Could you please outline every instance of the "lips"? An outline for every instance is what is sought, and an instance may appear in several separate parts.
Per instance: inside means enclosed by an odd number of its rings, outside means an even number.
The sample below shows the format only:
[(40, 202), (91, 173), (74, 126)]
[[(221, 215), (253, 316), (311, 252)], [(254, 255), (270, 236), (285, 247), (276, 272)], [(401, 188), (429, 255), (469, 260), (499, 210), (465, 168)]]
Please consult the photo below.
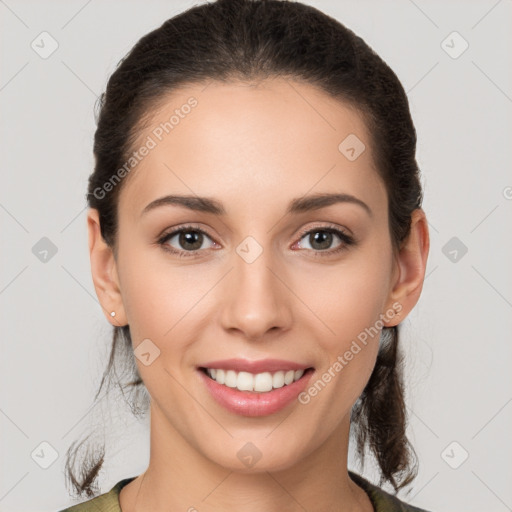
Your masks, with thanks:
[[(270, 359), (255, 361), (240, 359), (223, 360), (211, 361), (197, 367), (199, 377), (214, 400), (219, 404), (231, 412), (239, 415), (252, 417), (270, 415), (278, 412), (294, 402), (299, 394), (304, 389), (314, 373), (314, 368), (309, 365), (284, 360)], [(219, 383), (217, 379), (219, 370), (230, 380), (236, 372), (238, 381)], [(290, 378), (286, 377), (286, 382), (280, 382), (287, 374)], [(246, 388), (258, 388), (251, 391)], [(264, 381), (257, 382), (260, 378)]]
[(237, 415), (252, 417), (271, 415), (280, 411), (294, 402), (298, 405), (297, 397), (307, 386), (314, 372), (309, 370), (298, 380), (289, 385), (263, 393), (247, 391), (241, 391), (235, 388), (227, 387), (218, 383), (203, 372), (198, 371), (198, 375), (205, 387), (212, 397), (220, 406)]

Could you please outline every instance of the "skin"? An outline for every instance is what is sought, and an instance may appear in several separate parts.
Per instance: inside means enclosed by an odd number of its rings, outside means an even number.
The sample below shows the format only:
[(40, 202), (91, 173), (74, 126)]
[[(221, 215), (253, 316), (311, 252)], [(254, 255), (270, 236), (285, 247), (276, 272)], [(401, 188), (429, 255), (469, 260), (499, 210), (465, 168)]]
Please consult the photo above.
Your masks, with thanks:
[[(278, 413), (253, 419), (229, 412), (214, 401), (197, 374), (196, 366), (212, 360), (236, 357), (251, 359), (280, 358), (314, 366), (313, 384), (367, 327), (373, 326), (383, 313), (388, 327), (404, 320), (421, 295), (429, 246), (427, 222), (423, 210), (413, 212), (410, 235), (399, 251), (393, 251), (388, 225), (386, 187), (375, 170), (367, 129), (357, 111), (310, 85), (280, 78), (250, 83), (231, 82), (189, 85), (168, 95), (153, 112), (139, 140), (143, 140), (193, 95), (199, 103), (137, 166), (123, 184), (118, 207), (119, 221), (116, 257), (100, 236), (97, 210), (88, 210), (89, 243), (92, 274), (96, 292), (108, 320), (115, 325), (129, 325), (134, 349), (147, 337), (159, 348), (160, 354), (148, 367), (136, 359), (139, 371), (151, 397), (150, 462), (146, 471), (121, 490), (120, 501), (123, 512), (139, 510), (258, 511), (372, 511), (368, 495), (347, 476), (347, 459), (350, 410), (370, 377), (376, 359), (379, 337), (375, 336), (306, 406), (296, 401)], [(197, 257), (181, 258), (164, 250), (156, 241), (162, 234), (191, 222), (207, 232)], [(204, 196), (221, 201), (227, 211), (224, 217), (192, 210), (168, 204), (140, 216), (146, 204), (169, 193)], [(356, 203), (339, 203), (314, 211), (284, 215), (290, 200), (322, 192), (353, 194), (371, 209), (371, 215)], [(356, 242), (335, 255), (314, 257), (317, 253), (336, 250), (343, 242), (335, 235), (324, 251), (301, 229), (321, 231), (330, 224), (354, 236)], [(349, 161), (337, 147), (351, 132), (364, 142), (367, 149), (354, 161)], [(264, 250), (256, 260), (248, 264), (235, 250), (247, 236), (252, 236)], [(236, 453), (249, 441), (262, 453), (261, 459), (249, 469), (242, 464)], [(181, 246), (177, 235), (166, 243), (184, 253), (190, 245)], [(398, 303), (400, 312), (391, 319), (386, 312)]]

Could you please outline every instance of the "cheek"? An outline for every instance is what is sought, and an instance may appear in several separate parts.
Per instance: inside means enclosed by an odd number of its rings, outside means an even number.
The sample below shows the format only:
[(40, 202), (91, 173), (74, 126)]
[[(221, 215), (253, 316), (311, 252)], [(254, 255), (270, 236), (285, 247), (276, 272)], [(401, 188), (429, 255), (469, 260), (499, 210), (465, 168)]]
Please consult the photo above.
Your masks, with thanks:
[(151, 391), (153, 375), (160, 373), (166, 368), (179, 372), (184, 363), (190, 358), (190, 348), (196, 338), (195, 334), (208, 323), (209, 311), (215, 310), (212, 305), (213, 293), (209, 293), (218, 281), (218, 275), (212, 275), (212, 270), (205, 267), (200, 272), (197, 267), (185, 265), (181, 267), (175, 264), (170, 264), (163, 256), (154, 257), (146, 251), (134, 251), (129, 252), (125, 250), (122, 261), (119, 261), (119, 270), (123, 300), (132, 339), (132, 343), (135, 350), (143, 340), (150, 339), (160, 351), (158, 358), (149, 366), (144, 366), (138, 361), (139, 373)]
[[(299, 399), (301, 404), (311, 404), (310, 416), (305, 419), (309, 428), (322, 430), (325, 434), (347, 416), (366, 385), (374, 368), (379, 347), (380, 335), (379, 317), (382, 312), (383, 296), (378, 274), (356, 275), (352, 273), (341, 282), (330, 283), (329, 294), (333, 300), (324, 302), (321, 317), (330, 330), (327, 334), (324, 326), (319, 325), (313, 335), (316, 342), (318, 354), (322, 355), (321, 367), (317, 368), (316, 375)], [(323, 418), (322, 426), (318, 428), (317, 421), (319, 417)]]
[(176, 263), (170, 264), (158, 248), (143, 248), (120, 248), (119, 274), (123, 299), (128, 321), (131, 329), (135, 328), (145, 337), (152, 335), (158, 339), (172, 334), (176, 325), (183, 316), (197, 304), (201, 297), (208, 290), (208, 276), (196, 271), (192, 266), (186, 266), (181, 267)]
[(308, 280), (309, 296), (313, 302), (312, 309), (319, 312), (319, 316), (330, 330), (331, 335), (326, 339), (334, 340), (334, 344), (355, 338), (364, 329), (374, 324), (381, 314), (388, 298), (390, 283), (390, 257), (379, 257), (378, 251), (372, 251), (365, 255), (362, 251), (345, 264), (329, 269), (327, 274), (324, 270), (322, 275), (311, 274)]
[(318, 339), (329, 359), (329, 368), (336, 361), (342, 365), (330, 370), (341, 376), (338, 380), (344, 381), (344, 386), (350, 386), (357, 390), (369, 375), (374, 364), (379, 343), (381, 326), (378, 322), (384, 300), (384, 295), (381, 290), (382, 286), (377, 275), (367, 274), (363, 276), (358, 276), (352, 273), (338, 286), (336, 296), (332, 294), (332, 300), (323, 307), (325, 322), (335, 333)]
[(333, 393), (332, 400), (337, 402), (342, 409), (341, 401), (345, 404), (355, 401), (363, 389), (373, 369), (378, 352), (381, 330), (383, 326), (382, 317), (388, 296), (390, 284), (390, 275), (391, 251), (383, 248), (384, 250), (361, 251), (354, 259), (338, 268), (331, 268), (328, 276), (316, 276), (317, 287), (312, 287), (313, 275), (308, 280), (310, 290), (317, 290), (310, 297), (312, 310), (317, 311), (321, 321), (315, 323), (316, 339), (319, 347), (326, 356), (320, 371), (320, 377), (327, 372), (323, 381), (333, 382), (328, 385)]

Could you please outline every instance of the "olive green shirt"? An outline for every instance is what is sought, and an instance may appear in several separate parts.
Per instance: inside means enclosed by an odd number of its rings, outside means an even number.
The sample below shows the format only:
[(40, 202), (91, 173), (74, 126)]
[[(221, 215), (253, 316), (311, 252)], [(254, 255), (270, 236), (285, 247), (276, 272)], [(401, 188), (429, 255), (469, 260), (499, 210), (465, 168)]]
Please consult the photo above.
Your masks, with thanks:
[[(367, 493), (372, 504), (375, 512), (429, 512), (427, 511), (407, 504), (401, 501), (396, 497), (375, 486), (359, 475), (349, 471), (349, 474), (352, 480)], [(59, 512), (121, 512), (119, 501), (119, 493), (122, 488), (137, 477), (131, 477), (120, 481), (108, 492), (98, 496), (80, 504), (72, 506)]]

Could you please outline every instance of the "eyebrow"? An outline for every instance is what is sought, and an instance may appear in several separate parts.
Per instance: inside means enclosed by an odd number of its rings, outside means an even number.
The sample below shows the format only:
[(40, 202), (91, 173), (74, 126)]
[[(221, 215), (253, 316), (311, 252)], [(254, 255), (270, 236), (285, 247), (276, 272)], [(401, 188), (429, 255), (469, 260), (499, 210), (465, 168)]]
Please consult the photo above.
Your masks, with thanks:
[[(297, 214), (316, 210), (339, 203), (347, 203), (359, 205), (372, 217), (372, 212), (369, 206), (364, 202), (353, 195), (342, 193), (320, 193), (293, 199), (289, 204), (286, 214)], [(226, 211), (222, 203), (212, 198), (187, 195), (166, 195), (155, 200), (148, 204), (141, 213), (142, 216), (150, 211), (163, 206), (173, 205), (183, 207), (190, 210), (213, 214), (220, 216), (225, 215)]]

